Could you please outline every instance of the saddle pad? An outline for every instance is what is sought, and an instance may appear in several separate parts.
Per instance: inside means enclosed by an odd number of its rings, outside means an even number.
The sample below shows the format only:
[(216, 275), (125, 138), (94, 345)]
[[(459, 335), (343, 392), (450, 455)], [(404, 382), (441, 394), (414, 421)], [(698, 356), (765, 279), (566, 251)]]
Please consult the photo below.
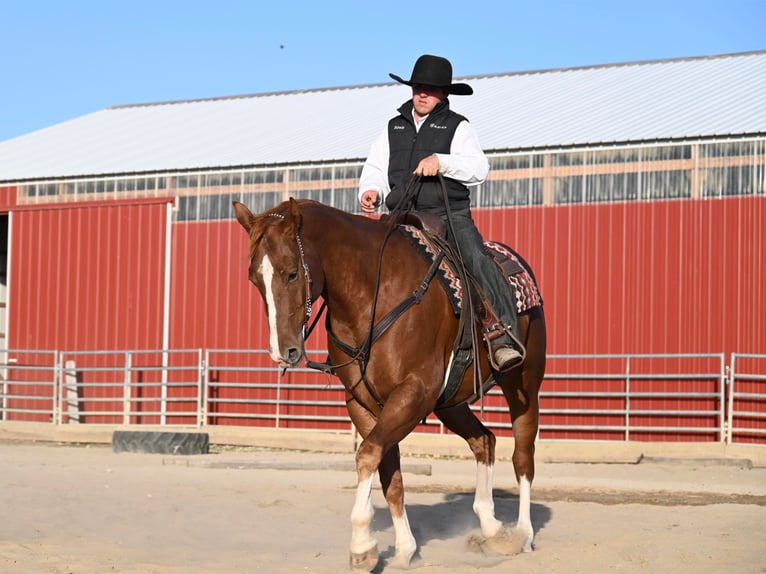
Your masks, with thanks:
[[(511, 259), (519, 265), (521, 272), (509, 276), (505, 276), (509, 286), (509, 296), (513, 297), (517, 313), (522, 313), (542, 304), (542, 300), (534, 278), (527, 264), (510, 248), (498, 242), (485, 242), (485, 247), (495, 252), (500, 259), (507, 258)], [(455, 315), (459, 317), (462, 307), (462, 285), (453, 268), (452, 263), (445, 257), (440, 264), (437, 276), (451, 303)], [(397, 228), (407, 237), (415, 248), (428, 263), (432, 262), (437, 252), (437, 248), (429, 241), (427, 236), (422, 230), (410, 225), (401, 225)]]
[[(444, 289), (451, 303), (454, 314), (459, 317), (462, 307), (462, 286), (461, 282), (452, 269), (445, 256), (441, 262), (436, 276)], [(432, 263), (437, 253), (438, 248), (428, 241), (425, 233), (420, 229), (408, 224), (398, 225), (397, 229), (407, 237), (420, 255), (424, 258), (427, 263)]]
[(517, 313), (522, 313), (536, 307), (544, 305), (538, 288), (536, 280), (528, 264), (515, 252), (510, 248), (502, 243), (491, 241), (484, 242), (486, 248), (493, 251), (500, 256), (511, 260), (518, 264), (522, 271), (506, 277), (513, 292)]

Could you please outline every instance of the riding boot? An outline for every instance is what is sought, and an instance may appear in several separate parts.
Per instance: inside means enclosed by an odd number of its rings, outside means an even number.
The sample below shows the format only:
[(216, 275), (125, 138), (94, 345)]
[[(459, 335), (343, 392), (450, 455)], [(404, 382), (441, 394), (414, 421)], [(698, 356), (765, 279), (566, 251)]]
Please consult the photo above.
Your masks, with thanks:
[(457, 244), (459, 253), (468, 272), (475, 278), (483, 293), (481, 298), (486, 300), (484, 306), (492, 317), (485, 324), (485, 339), (490, 347), (490, 363), (497, 371), (504, 371), (514, 367), (524, 358), (525, 352), (523, 344), (519, 341), (516, 311), (509, 292), (510, 288), (503, 274), (485, 250), (483, 240), (470, 214), (470, 209), (452, 212), (452, 220), (447, 222), (448, 240), (453, 245)]
[(524, 360), (525, 351), (524, 347), (512, 331), (511, 326), (504, 324), (498, 320), (494, 313), (489, 308), (486, 299), (481, 306), (482, 334), (488, 349), (488, 357), (491, 367), (499, 372), (505, 372), (512, 369)]

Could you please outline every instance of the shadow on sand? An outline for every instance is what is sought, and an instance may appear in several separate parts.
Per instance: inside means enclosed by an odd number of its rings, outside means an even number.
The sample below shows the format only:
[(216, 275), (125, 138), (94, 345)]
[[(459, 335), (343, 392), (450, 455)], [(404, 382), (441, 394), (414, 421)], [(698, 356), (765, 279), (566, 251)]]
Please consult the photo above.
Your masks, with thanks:
[[(430, 504), (416, 503), (406, 503), (409, 521), (419, 549), (411, 564), (414, 569), (423, 564), (422, 553), (427, 551), (431, 560), (439, 561), (438, 554), (448, 550), (451, 556), (463, 552), (465, 556), (460, 558), (460, 564), (478, 566), (490, 566), (512, 558), (511, 556), (481, 554), (471, 547), (470, 540), (480, 533), (479, 522), (472, 508), (474, 496), (473, 491), (442, 494), (442, 500)], [(381, 562), (373, 572), (380, 573), (391, 563), (395, 553), (393, 545), (383, 548), (383, 540), (394, 535), (391, 517), (387, 506), (376, 507), (372, 527), (375, 533), (379, 533), (380, 553)], [(515, 526), (518, 516), (519, 502), (517, 493), (508, 490), (494, 489), (495, 516), (508, 528)], [(546, 505), (533, 502), (531, 506), (531, 520), (536, 533), (550, 521), (552, 514), (551, 509)], [(450, 559), (445, 557), (443, 564), (450, 564)]]

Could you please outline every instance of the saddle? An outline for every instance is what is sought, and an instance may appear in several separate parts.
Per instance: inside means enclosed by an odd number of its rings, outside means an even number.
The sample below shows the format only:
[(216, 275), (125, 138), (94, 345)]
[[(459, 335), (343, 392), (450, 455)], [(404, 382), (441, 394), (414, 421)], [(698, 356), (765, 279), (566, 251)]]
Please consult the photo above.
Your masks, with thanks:
[[(360, 363), (363, 380), (371, 346), (407, 309), (420, 302), (433, 278), (438, 278), (460, 322), (458, 333), (453, 348), (452, 358), (437, 404), (437, 408), (454, 397), (478, 348), (475, 333), (477, 324), (484, 326), (482, 333), (488, 344), (491, 339), (488, 335), (493, 330), (485, 326), (499, 323), (481, 289), (473, 278), (465, 273), (457, 255), (446, 240), (446, 226), (440, 217), (424, 213), (410, 212), (393, 218), (386, 214), (380, 219), (391, 224), (391, 229), (403, 233), (428, 264), (429, 268), (420, 286), (375, 324), (361, 345), (355, 347), (340, 340), (331, 332), (329, 312), (325, 319), (328, 338), (354, 361)], [(516, 313), (522, 313), (543, 305), (535, 279), (529, 266), (510, 248), (498, 242), (485, 242), (484, 246), (490, 256), (500, 267), (509, 285), (509, 293), (515, 293)], [(478, 386), (481, 374), (478, 367), (473, 395), (467, 402), (472, 402), (487, 392), (496, 382), (493, 373)], [(330, 364), (329, 359), (323, 363), (307, 361), (307, 366), (329, 374), (335, 374), (336, 365)], [(324, 304), (308, 330), (309, 334), (325, 308)], [(470, 305), (463, 305), (464, 293), (470, 301)]]
[[(483, 327), (481, 331), (488, 348), (494, 339), (506, 333), (513, 337), (501, 324), (480, 285), (462, 267), (458, 255), (446, 239), (446, 225), (439, 216), (416, 212), (409, 212), (395, 219), (402, 232), (409, 237), (412, 243), (429, 263), (439, 254), (444, 254), (441, 272), (437, 274), (452, 303), (454, 312), (459, 318), (459, 330), (453, 349), (453, 359), (449, 369), (449, 374), (438, 403), (442, 404), (451, 398), (457, 390), (474, 356), (476, 325)], [(500, 244), (490, 243), (485, 245), (485, 250), (509, 282), (509, 298), (513, 290), (513, 280), (526, 271), (510, 249)], [(490, 377), (488, 384), (488, 388), (494, 384)], [(470, 301), (471, 305), (463, 305), (464, 300)], [(517, 311), (522, 311), (516, 301)]]

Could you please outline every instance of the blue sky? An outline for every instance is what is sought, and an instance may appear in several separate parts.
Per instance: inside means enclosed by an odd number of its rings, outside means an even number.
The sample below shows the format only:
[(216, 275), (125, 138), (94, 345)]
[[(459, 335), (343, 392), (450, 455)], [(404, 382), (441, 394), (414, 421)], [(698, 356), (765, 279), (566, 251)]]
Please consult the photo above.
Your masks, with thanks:
[(525, 0), (413, 2), (390, 0), (377, 2), (198, 0), (68, 1), (14, 0), (0, 4), (0, 142), (116, 105), (389, 82), (389, 71), (408, 78), (415, 60), (423, 52), (450, 58), (456, 76), (499, 73), (741, 52), (766, 49), (766, 0), (646, 0), (635, 2), (618, 0), (534, 1)]

